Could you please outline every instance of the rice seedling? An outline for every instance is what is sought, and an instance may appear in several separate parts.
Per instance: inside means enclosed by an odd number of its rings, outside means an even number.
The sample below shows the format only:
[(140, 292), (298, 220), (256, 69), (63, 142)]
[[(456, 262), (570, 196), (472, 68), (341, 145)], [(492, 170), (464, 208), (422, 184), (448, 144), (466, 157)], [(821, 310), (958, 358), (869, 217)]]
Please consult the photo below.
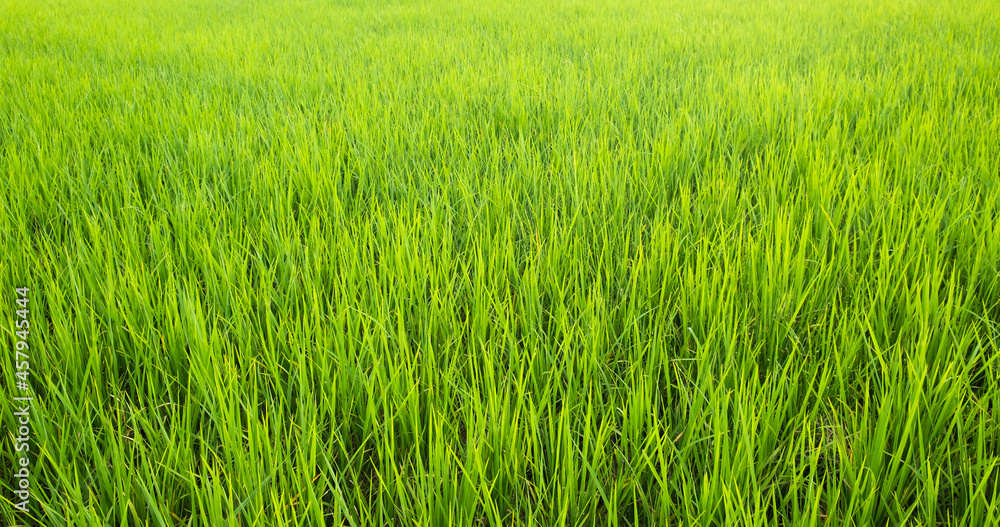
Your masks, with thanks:
[[(830, 0), (666, 1), (352, 1), (0, 0), (0, 318), (4, 339), (0, 514), (6, 525), (429, 525), (994, 525), (1000, 522), (1000, 425), (993, 413), (1000, 403), (1000, 9), (994, 1)], [(29, 436), (20, 432), (25, 403), (30, 410)], [(25, 458), (31, 477), (17, 477)]]

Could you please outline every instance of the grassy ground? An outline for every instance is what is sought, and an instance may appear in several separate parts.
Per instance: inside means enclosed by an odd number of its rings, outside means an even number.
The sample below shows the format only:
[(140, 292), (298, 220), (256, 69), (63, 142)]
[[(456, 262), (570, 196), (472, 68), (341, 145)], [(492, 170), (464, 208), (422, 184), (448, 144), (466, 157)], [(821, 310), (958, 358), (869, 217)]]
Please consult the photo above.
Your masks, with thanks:
[[(996, 525), (1000, 520), (1000, 358), (1000, 8), (994, 1), (647, 1), (393, 2), (0, 0), (0, 320), (4, 342), (0, 514), (6, 524), (90, 525)], [(18, 401), (30, 392), (30, 515), (16, 510)], [(17, 369), (19, 346), (31, 367)]]

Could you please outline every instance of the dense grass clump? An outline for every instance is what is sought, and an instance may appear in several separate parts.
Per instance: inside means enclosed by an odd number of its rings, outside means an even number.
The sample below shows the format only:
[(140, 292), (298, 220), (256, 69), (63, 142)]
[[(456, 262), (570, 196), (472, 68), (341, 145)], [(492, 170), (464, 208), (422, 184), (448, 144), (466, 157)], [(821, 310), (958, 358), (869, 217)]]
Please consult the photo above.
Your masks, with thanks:
[(30, 287), (33, 500), (30, 515), (14, 509), (16, 373), (12, 350), (0, 362), (3, 431), (0, 515), (6, 524), (86, 526), (455, 525), (996, 525), (1000, 520), (1000, 362), (1000, 6), (994, 1), (852, 0), (650, 1), (352, 1), (0, 0), (0, 322), (6, 349), (15, 349), (16, 287)]

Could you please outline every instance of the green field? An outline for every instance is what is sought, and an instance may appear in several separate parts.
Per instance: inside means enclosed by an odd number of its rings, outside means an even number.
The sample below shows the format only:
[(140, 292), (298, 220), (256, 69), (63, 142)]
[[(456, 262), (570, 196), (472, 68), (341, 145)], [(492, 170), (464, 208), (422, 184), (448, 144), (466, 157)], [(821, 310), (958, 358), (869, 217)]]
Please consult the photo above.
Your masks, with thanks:
[[(1000, 521), (1000, 292), (1000, 5), (994, 0), (525, 1), (0, 0), (0, 324), (5, 351), (0, 358), (0, 517), (5, 525), (88, 526), (600, 526), (997, 525)], [(29, 485), (28, 514), (19, 507), (21, 484)]]

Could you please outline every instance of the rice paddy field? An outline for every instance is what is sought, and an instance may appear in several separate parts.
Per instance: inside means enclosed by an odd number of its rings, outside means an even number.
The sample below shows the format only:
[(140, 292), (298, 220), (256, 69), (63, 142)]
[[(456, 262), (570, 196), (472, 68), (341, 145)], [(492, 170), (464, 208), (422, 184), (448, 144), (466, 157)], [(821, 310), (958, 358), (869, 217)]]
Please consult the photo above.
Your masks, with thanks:
[(573, 1), (0, 0), (0, 322), (5, 350), (0, 360), (0, 515), (5, 525), (90, 526), (602, 526), (997, 525), (1000, 521), (1000, 96), (1000, 5), (994, 1), (920, 0)]

